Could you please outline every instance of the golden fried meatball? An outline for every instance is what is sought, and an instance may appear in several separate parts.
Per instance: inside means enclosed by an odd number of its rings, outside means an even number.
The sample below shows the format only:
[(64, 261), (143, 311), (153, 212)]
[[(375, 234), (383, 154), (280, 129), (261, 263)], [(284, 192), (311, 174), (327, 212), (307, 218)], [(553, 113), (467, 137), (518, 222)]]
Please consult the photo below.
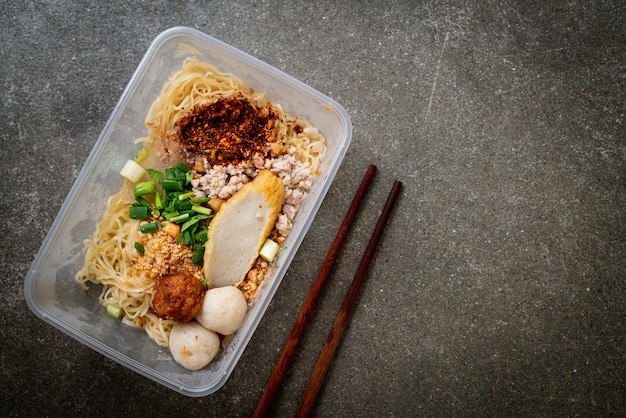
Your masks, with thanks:
[(174, 320), (178, 322), (187, 322), (194, 318), (202, 306), (205, 290), (201, 282), (186, 270), (182, 270), (159, 279), (157, 285), (157, 289), (152, 300), (152, 304), (155, 314), (161, 318), (165, 319)]

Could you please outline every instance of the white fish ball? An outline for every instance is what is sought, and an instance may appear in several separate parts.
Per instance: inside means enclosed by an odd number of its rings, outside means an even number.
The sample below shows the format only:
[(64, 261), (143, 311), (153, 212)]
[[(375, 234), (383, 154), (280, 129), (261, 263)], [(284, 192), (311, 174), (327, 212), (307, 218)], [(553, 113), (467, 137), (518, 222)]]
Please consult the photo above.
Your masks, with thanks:
[(175, 361), (183, 367), (189, 370), (198, 370), (209, 364), (218, 352), (220, 348), (220, 340), (217, 334), (207, 329), (195, 321), (184, 323), (178, 323), (173, 326), (170, 335), (169, 345), (170, 351)]
[(207, 329), (225, 335), (230, 335), (239, 329), (243, 322), (247, 309), (247, 302), (242, 292), (234, 286), (223, 286), (225, 287), (211, 288), (206, 292), (201, 309), (196, 316), (196, 320)]

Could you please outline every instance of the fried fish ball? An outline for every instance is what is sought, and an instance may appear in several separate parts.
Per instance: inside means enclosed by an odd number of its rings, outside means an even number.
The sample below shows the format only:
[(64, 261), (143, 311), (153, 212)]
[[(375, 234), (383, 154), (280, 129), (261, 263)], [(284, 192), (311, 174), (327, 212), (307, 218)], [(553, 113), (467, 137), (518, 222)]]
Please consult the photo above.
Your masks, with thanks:
[(200, 281), (189, 272), (185, 270), (180, 271), (159, 279), (156, 292), (153, 297), (152, 303), (155, 314), (161, 318), (166, 319), (174, 320), (178, 322), (188, 322), (195, 316), (200, 309), (205, 292), (204, 288)]
[(216, 333), (205, 328), (197, 322), (193, 321), (185, 323), (179, 323), (173, 326), (170, 335), (169, 347), (174, 360), (180, 365), (188, 370), (199, 370), (211, 362), (218, 352), (220, 348), (220, 338)]
[(199, 312), (196, 316), (196, 320), (207, 329), (214, 331), (223, 335), (230, 335), (241, 327), (247, 311), (247, 302), (242, 292), (234, 286), (226, 286), (222, 287), (209, 289), (206, 293), (202, 306)]

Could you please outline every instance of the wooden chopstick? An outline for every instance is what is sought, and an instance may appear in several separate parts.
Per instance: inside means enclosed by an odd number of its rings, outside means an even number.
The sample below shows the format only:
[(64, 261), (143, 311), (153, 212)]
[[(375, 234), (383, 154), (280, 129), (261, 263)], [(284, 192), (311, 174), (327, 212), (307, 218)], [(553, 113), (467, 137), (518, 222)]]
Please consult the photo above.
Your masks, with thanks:
[(253, 417), (258, 418), (267, 416), (283, 379), (295, 354), (296, 349), (320, 296), (323, 287), (330, 273), (350, 229), (376, 169), (375, 165), (371, 164), (365, 174), (332, 244), (321, 268), (312, 286), (290, 334), (263, 394), (258, 403)]
[(360, 288), (364, 280), (366, 273), (386, 224), (401, 187), (402, 183), (396, 180), (394, 183), (370, 240), (341, 307), (314, 369), (294, 417), (308, 417), (316, 399), (328, 369), (357, 297)]

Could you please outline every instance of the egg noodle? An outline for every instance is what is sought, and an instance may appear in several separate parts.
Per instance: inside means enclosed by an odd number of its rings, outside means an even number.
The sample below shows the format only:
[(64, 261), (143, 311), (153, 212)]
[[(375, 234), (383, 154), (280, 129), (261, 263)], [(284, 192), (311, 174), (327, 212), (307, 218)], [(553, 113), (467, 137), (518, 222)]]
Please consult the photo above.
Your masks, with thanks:
[[(86, 290), (89, 283), (102, 285), (99, 301), (103, 306), (116, 305), (123, 309), (122, 323), (143, 328), (151, 339), (161, 346), (168, 347), (170, 331), (175, 322), (157, 317), (151, 309), (151, 301), (156, 289), (156, 279), (133, 266), (133, 259), (137, 256), (134, 246), (141, 221), (130, 218), (129, 209), (134, 202), (131, 184), (127, 179), (119, 192), (108, 199), (103, 217), (98, 224), (92, 239), (85, 240), (86, 254), (83, 267), (74, 278)], [(244, 98), (262, 105), (268, 103), (263, 95), (249, 88), (236, 76), (218, 71), (215, 67), (188, 57), (183, 63), (182, 68), (170, 78), (151, 107), (146, 119), (149, 135), (144, 143), (144, 149), (152, 156), (159, 152), (162, 136), (176, 129), (177, 123), (183, 118), (198, 104), (210, 104), (222, 97), (235, 97)], [(286, 114), (279, 104), (271, 103), (272, 109), (278, 111), (277, 125), (277, 138), (302, 162), (317, 170), (326, 150), (325, 140), (318, 130), (306, 122)], [(149, 157), (141, 164), (148, 168), (153, 168)]]

